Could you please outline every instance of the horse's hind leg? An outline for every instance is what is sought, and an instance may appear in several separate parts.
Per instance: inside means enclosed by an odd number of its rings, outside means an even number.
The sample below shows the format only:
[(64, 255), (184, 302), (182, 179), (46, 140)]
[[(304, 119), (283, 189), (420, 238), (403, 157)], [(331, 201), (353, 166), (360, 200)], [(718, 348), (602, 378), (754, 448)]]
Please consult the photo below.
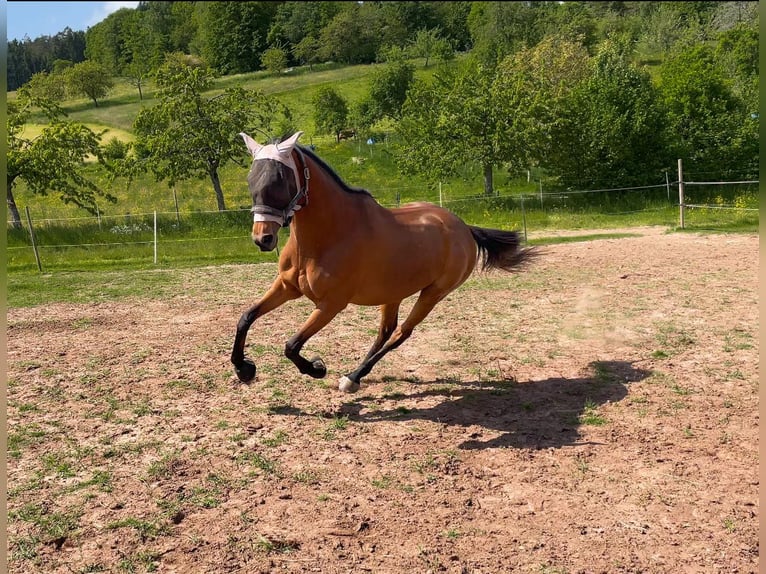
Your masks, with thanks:
[(300, 353), (301, 349), (309, 339), (323, 328), (341, 311), (345, 308), (346, 304), (320, 304), (311, 314), (308, 319), (297, 333), (287, 341), (285, 348), (285, 356), (293, 362), (302, 374), (306, 374), (314, 378), (323, 378), (327, 373), (326, 367), (321, 358), (315, 357), (310, 360), (305, 359)]
[(398, 314), (401, 301), (383, 305), (380, 307), (381, 313), (380, 324), (377, 337), (364, 360), (370, 359), (373, 355), (379, 351), (388, 340), (396, 328), (398, 321)]
[(359, 389), (361, 379), (369, 373), (378, 361), (384, 357), (388, 352), (397, 348), (409, 338), (413, 330), (449, 292), (431, 286), (422, 291), (406, 319), (399, 327), (395, 329), (388, 340), (375, 352), (371, 352), (355, 371), (341, 378), (339, 382), (339, 390), (346, 392), (355, 392)]

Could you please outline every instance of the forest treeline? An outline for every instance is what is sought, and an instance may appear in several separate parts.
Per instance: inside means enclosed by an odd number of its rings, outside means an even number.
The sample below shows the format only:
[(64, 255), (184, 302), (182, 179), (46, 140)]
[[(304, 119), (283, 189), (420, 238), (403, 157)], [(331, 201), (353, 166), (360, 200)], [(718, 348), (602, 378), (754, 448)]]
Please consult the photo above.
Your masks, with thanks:
[(430, 30), (454, 52), (472, 51), (485, 60), (498, 62), (521, 47), (532, 47), (550, 33), (581, 38), (591, 52), (603, 39), (618, 35), (652, 53), (665, 51), (683, 35), (695, 35), (702, 40), (745, 23), (757, 25), (757, 2), (561, 2), (539, 1), (515, 2), (432, 2), (424, 1), (374, 2), (191, 2), (141, 1), (136, 9), (122, 8), (83, 32), (67, 28), (56, 35), (8, 41), (8, 90), (13, 91), (28, 81), (36, 72), (50, 72), (87, 59), (98, 62), (112, 75), (126, 77), (147, 75), (161, 65), (167, 52), (182, 52), (200, 57), (220, 74), (238, 74), (267, 68), (264, 56), (269, 49), (283, 52), (286, 66), (332, 61), (345, 64), (364, 64), (381, 60), (385, 50), (415, 44), (419, 32)]

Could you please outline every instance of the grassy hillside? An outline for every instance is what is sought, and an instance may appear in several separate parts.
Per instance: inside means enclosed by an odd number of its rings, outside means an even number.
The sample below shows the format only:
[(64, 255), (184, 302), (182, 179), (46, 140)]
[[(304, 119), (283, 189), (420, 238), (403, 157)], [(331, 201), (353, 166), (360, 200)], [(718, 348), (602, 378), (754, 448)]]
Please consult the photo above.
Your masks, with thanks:
[[(416, 200), (439, 202), (441, 198), (446, 206), (473, 223), (483, 222), (498, 227), (522, 227), (519, 200), (510, 198), (520, 193), (537, 194), (544, 190), (535, 172), (510, 174), (501, 168), (495, 171), (495, 187), (501, 197), (487, 201), (466, 201), (482, 194), (482, 179), (479, 167), (467, 165), (461, 175), (437, 185), (417, 176), (403, 176), (397, 171), (387, 140), (371, 146), (360, 140), (336, 143), (333, 137), (315, 133), (311, 102), (314, 94), (322, 85), (333, 85), (352, 105), (367, 93), (373, 72), (379, 64), (354, 66), (320, 65), (311, 70), (298, 68), (277, 75), (261, 72), (222, 77), (215, 80), (211, 95), (233, 85), (257, 89), (276, 98), (290, 108), (298, 126), (305, 133), (301, 143), (315, 145), (317, 152), (349, 183), (369, 189), (380, 203), (389, 206)], [(538, 214), (527, 213), (527, 222), (538, 227), (608, 227), (611, 221), (617, 225), (662, 223), (671, 225), (675, 216), (670, 209), (673, 200), (660, 188), (657, 193), (633, 194), (632, 199), (641, 199), (631, 204), (619, 197), (620, 205), (610, 205), (611, 197), (602, 205), (591, 200), (597, 199), (593, 194), (578, 204), (557, 202), (552, 198), (540, 198), (539, 202), (526, 204), (527, 210), (540, 209)], [(132, 217), (157, 211), (175, 217), (176, 205), (181, 214), (215, 211), (216, 205), (211, 183), (206, 179), (180, 181), (173, 190), (165, 182), (156, 182), (151, 175), (143, 175), (129, 185), (123, 180), (109, 186), (102, 178), (102, 186), (119, 199), (114, 204), (101, 200), (98, 206), (102, 218), (112, 225), (126, 221), (126, 213)], [(132, 129), (134, 118), (143, 107), (153, 105), (156, 88), (150, 84), (144, 87), (144, 98), (140, 101), (137, 89), (124, 81), (118, 81), (111, 94), (96, 106), (88, 99), (65, 101), (62, 106), (72, 119), (85, 123), (96, 130), (108, 130), (104, 137), (105, 142), (114, 137), (128, 141), (133, 138)], [(34, 220), (91, 217), (78, 207), (64, 204), (55, 194), (44, 197), (29, 194), (21, 181), (14, 189), (17, 204), (22, 211), (29, 205)], [(245, 184), (246, 168), (229, 163), (219, 171), (228, 209), (248, 209), (251, 203)], [(423, 60), (415, 61), (417, 77), (432, 75), (439, 66), (423, 67)], [(43, 128), (41, 124), (30, 124), (27, 129), (33, 134)], [(392, 133), (391, 125), (379, 125), (379, 131)], [(618, 220), (603, 214), (622, 212)], [(94, 222), (83, 219), (82, 224)]]

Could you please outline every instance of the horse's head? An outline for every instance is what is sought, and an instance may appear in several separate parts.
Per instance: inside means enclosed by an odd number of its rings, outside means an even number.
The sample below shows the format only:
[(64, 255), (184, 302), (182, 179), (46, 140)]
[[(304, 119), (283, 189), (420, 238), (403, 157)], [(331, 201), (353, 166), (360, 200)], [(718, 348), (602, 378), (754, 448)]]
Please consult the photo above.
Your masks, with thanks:
[(304, 132), (298, 132), (279, 144), (260, 145), (245, 133), (240, 133), (253, 158), (252, 164), (247, 177), (249, 190), (252, 198), (254, 218), (252, 238), (262, 251), (271, 251), (277, 246), (279, 229), (288, 223), (295, 210), (299, 209), (298, 202), (301, 197), (300, 176), (293, 157), (293, 150), (298, 139)]

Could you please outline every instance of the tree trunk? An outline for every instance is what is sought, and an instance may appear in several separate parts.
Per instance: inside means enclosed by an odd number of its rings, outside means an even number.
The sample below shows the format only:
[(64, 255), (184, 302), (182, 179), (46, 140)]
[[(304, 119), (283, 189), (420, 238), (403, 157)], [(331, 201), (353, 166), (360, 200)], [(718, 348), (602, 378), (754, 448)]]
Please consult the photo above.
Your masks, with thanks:
[(485, 195), (490, 196), (494, 195), (493, 184), (493, 168), (492, 164), (488, 163), (483, 163), (484, 183), (484, 189)]
[(218, 173), (216, 168), (211, 168), (210, 172), (210, 177), (215, 191), (218, 209), (220, 211), (224, 211), (226, 210), (224, 198), (222, 190)]
[(11, 216), (12, 224), (13, 229), (21, 229), (22, 227), (20, 216), (18, 209), (16, 205), (15, 200), (12, 193), (12, 186), (9, 181), (7, 189), (7, 203), (9, 212)]
[(142, 86), (140, 79), (137, 83), (137, 85), (139, 93), (140, 101), (143, 101)]

